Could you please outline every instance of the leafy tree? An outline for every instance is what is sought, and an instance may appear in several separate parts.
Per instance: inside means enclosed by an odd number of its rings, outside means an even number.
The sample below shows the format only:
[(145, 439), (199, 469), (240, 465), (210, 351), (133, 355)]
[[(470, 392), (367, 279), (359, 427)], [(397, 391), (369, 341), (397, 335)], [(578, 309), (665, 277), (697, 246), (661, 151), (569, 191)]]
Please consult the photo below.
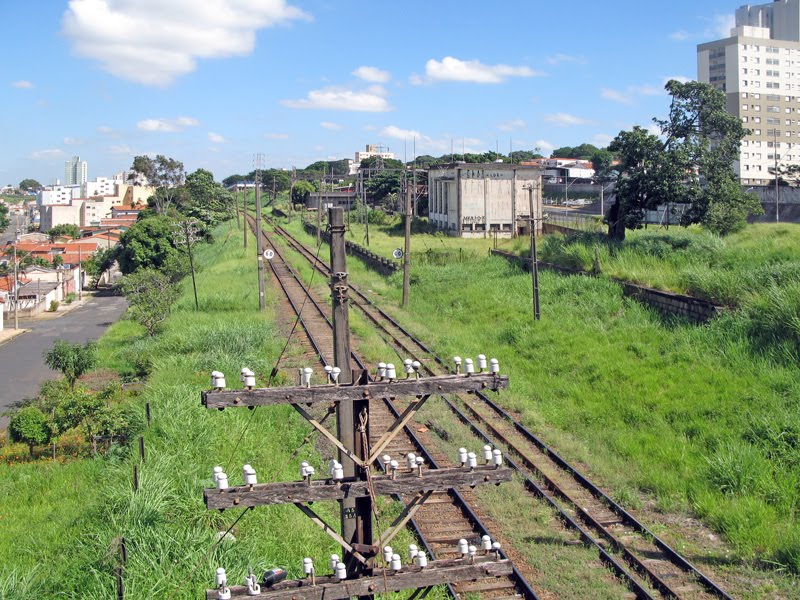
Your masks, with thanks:
[(9, 432), (12, 440), (23, 443), (28, 444), (31, 457), (33, 457), (34, 446), (47, 444), (51, 438), (51, 430), (48, 418), (40, 409), (34, 406), (29, 406), (19, 410), (11, 419), (9, 425)]
[(114, 263), (117, 259), (117, 248), (98, 248), (92, 256), (83, 262), (83, 267), (91, 279), (91, 284), (94, 289), (97, 289), (100, 280), (105, 272), (111, 269)]
[(229, 176), (222, 180), (222, 184), (227, 187), (237, 184), (243, 183), (248, 181), (247, 176), (236, 174)]
[(212, 173), (204, 169), (198, 169), (186, 177), (185, 194), (181, 201), (180, 209), (184, 215), (194, 218), (201, 224), (203, 229), (207, 230), (231, 215), (234, 200), (232, 194), (215, 181)]
[(591, 160), (593, 155), (599, 150), (596, 146), (588, 143), (584, 143), (574, 147), (565, 146), (560, 148), (554, 149), (550, 156), (553, 158), (570, 158), (584, 160)]
[(121, 235), (117, 260), (123, 274), (129, 274), (141, 268), (163, 268), (178, 254), (173, 241), (173, 234), (172, 221), (169, 217), (156, 215), (138, 221)]
[(672, 97), (668, 119), (653, 119), (662, 131), (662, 137), (658, 137), (637, 126), (630, 132), (621, 132), (609, 146), (609, 151), (618, 152), (620, 177), (617, 184), (616, 201), (609, 214), (609, 234), (618, 239), (624, 238), (625, 228), (637, 228), (641, 226), (645, 210), (667, 203), (680, 203), (688, 206), (682, 217), (682, 224), (700, 223), (715, 233), (726, 234), (744, 227), (748, 214), (760, 214), (762, 209), (755, 196), (743, 192), (732, 166), (737, 159), (741, 141), (746, 132), (739, 119), (726, 111), (726, 96), (711, 85), (695, 82), (682, 83), (671, 79), (664, 87)]
[(47, 234), (51, 242), (54, 242), (56, 238), (63, 237), (68, 237), (72, 239), (77, 239), (81, 237), (80, 229), (77, 225), (71, 224), (61, 224), (55, 226), (48, 230)]
[(93, 344), (89, 343), (83, 345), (59, 339), (55, 341), (53, 348), (44, 353), (45, 364), (52, 369), (60, 371), (68, 383), (71, 390), (74, 390), (75, 383), (80, 376), (89, 371), (95, 365), (95, 354)]
[(361, 161), (361, 168), (366, 168), (375, 169), (381, 162), (384, 169), (403, 169), (404, 165), (401, 161), (394, 159), (382, 159), (376, 156), (374, 156)]
[(316, 187), (308, 181), (301, 180), (296, 182), (292, 190), (292, 202), (295, 204), (302, 204), (306, 202), (310, 194), (316, 191)]
[(614, 179), (616, 175), (612, 165), (615, 158), (614, 154), (609, 149), (599, 149), (592, 155), (591, 160), (593, 168), (595, 171), (595, 178), (599, 181), (609, 181)]
[(20, 182), (19, 187), (22, 191), (35, 191), (39, 190), (43, 187), (37, 180), (29, 178), (25, 178)]
[(156, 192), (152, 198), (156, 211), (164, 216), (176, 200), (178, 193), (178, 187), (184, 183), (185, 174), (183, 162), (159, 154), (154, 159), (147, 156), (136, 156), (131, 167), (131, 178), (135, 179), (137, 173), (144, 176), (150, 184), (156, 187)]
[(402, 177), (402, 173), (394, 171), (381, 171), (372, 175), (366, 182), (367, 193), (380, 202), (391, 193), (396, 193), (400, 188)]
[(523, 161), (528, 161), (544, 157), (537, 149), (532, 150), (528, 150), (512, 151), (509, 156), (510, 160), (512, 158), (514, 163), (519, 163)]
[(143, 268), (123, 278), (121, 288), (128, 301), (130, 313), (134, 319), (144, 327), (150, 337), (157, 333), (163, 322), (169, 316), (171, 307), (177, 298), (179, 293), (177, 286), (164, 274), (154, 268)]
[(97, 430), (94, 423), (101, 415), (107, 407), (105, 402), (100, 394), (95, 394), (84, 388), (80, 388), (62, 397), (54, 410), (53, 417), (53, 427), (59, 434), (76, 427), (82, 426), (89, 437)]
[(64, 264), (64, 260), (62, 255), (61, 254), (57, 254), (53, 256), (51, 263), (53, 267), (56, 267), (61, 266)]
[(3, 231), (8, 228), (10, 222), (8, 218), (8, 208), (5, 203), (0, 201), (0, 231)]

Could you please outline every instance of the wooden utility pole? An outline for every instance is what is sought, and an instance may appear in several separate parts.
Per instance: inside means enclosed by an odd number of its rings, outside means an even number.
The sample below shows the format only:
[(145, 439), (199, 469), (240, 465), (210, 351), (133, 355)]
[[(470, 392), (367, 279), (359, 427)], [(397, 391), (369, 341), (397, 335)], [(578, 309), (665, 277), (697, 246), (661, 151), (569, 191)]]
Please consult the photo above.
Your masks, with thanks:
[(235, 191), (234, 194), (234, 202), (236, 214), (237, 224), (237, 228), (241, 228), (240, 214), (238, 200), (238, 195)]
[(324, 179), (320, 178), (318, 194), (317, 220), (316, 235), (317, 247), (319, 248), (321, 245), (321, 214), (323, 209), (322, 202), (322, 192), (323, 180)]
[(244, 223), (243, 231), (244, 239), (244, 248), (247, 249), (248, 229), (249, 228), (246, 221), (247, 211), (247, 205), (246, 201), (247, 193), (246, 186), (243, 190), (242, 206)]
[(405, 238), (404, 251), (403, 274), (402, 307), (407, 307), (409, 302), (410, 286), (410, 238), (411, 240), (412, 208), (411, 191), (406, 181), (405, 200)]
[(534, 184), (532, 183), (528, 186), (529, 198), (530, 224), (531, 248), (531, 265), (533, 293), (533, 314), (535, 320), (540, 320), (539, 287), (538, 276), (538, 267), (535, 226), (536, 220), (534, 216)]
[(261, 203), (260, 198), (260, 181), (263, 158), (263, 154), (255, 154), (256, 170), (255, 192), (256, 210), (256, 240), (258, 267), (259, 310), (265, 310), (264, 262), (263, 251)]

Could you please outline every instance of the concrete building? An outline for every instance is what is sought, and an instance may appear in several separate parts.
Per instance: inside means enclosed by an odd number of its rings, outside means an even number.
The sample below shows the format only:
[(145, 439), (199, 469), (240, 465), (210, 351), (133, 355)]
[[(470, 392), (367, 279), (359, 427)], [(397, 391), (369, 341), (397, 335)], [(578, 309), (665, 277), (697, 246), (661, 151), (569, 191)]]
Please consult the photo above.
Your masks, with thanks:
[(65, 162), (65, 170), (64, 185), (82, 185), (88, 181), (88, 163), (85, 161), (81, 161), (79, 156), (74, 156), (69, 160)]
[(728, 111), (740, 118), (750, 132), (743, 140), (739, 160), (735, 167), (743, 185), (765, 185), (775, 180), (772, 171), (776, 165), (800, 164), (800, 0), (777, 0), (771, 3), (753, 6), (747, 4), (736, 11), (735, 27), (728, 38), (699, 45), (697, 49), (698, 80), (712, 85), (726, 94)]
[(116, 187), (117, 183), (115, 180), (104, 177), (98, 177), (93, 181), (89, 181), (83, 184), (81, 197), (88, 198), (100, 196), (111, 196), (116, 195), (117, 192)]
[(452, 236), (469, 237), (488, 237), (496, 234), (501, 237), (512, 237), (528, 230), (528, 221), (531, 217), (529, 190), (532, 186), (533, 194), (535, 229), (541, 232), (542, 204), (542, 170), (538, 167), (513, 164), (494, 163), (482, 164), (456, 163), (447, 165), (432, 166), (428, 173), (429, 218), (431, 222)]
[(355, 159), (353, 162), (349, 163), (350, 173), (352, 175), (357, 173), (362, 160), (365, 160), (376, 156), (385, 159), (394, 159), (395, 157), (394, 153), (388, 151), (387, 147), (384, 152), (384, 147), (379, 145), (368, 144), (365, 151), (361, 152), (355, 152)]
[(82, 190), (80, 185), (72, 185), (68, 186), (62, 185), (55, 185), (46, 187), (37, 194), (37, 206), (40, 207), (44, 205), (61, 204), (67, 204), (74, 199), (80, 198)]

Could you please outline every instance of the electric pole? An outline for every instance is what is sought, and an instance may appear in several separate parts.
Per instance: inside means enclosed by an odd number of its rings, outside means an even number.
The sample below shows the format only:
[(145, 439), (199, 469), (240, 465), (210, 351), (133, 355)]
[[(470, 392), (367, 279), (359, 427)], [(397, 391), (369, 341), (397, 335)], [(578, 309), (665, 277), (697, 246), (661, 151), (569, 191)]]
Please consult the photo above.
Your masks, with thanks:
[(402, 307), (408, 307), (410, 288), (410, 246), (412, 215), (412, 209), (411, 190), (404, 176), (405, 186), (405, 238), (404, 251), (403, 276)]
[(540, 320), (539, 287), (538, 276), (538, 268), (535, 225), (536, 220), (534, 217), (534, 183), (528, 185), (529, 199), (530, 223), (531, 247), (531, 263), (533, 294), (533, 314), (536, 321)]
[(235, 190), (233, 195), (234, 203), (236, 214), (237, 224), (237, 228), (241, 228), (240, 214), (238, 200), (238, 195)]
[(18, 228), (15, 233), (14, 250), (14, 258), (13, 256), (14, 264), (14, 328), (15, 330), (19, 329), (18, 320), (18, 304), (19, 300), (18, 295), (19, 294), (18, 287), (18, 276), (17, 253), (17, 246), (20, 235), (20, 231)]
[(256, 240), (258, 267), (259, 310), (265, 310), (264, 260), (263, 253), (263, 244), (261, 222), (260, 182), (261, 170), (263, 167), (264, 155), (260, 153), (254, 154), (254, 163), (256, 175), (255, 182), (256, 222)]
[(244, 241), (244, 249), (247, 249), (248, 229), (247, 220), (246, 222), (247, 210), (246, 199), (247, 195), (246, 186), (242, 189), (242, 207), (244, 223), (243, 231)]

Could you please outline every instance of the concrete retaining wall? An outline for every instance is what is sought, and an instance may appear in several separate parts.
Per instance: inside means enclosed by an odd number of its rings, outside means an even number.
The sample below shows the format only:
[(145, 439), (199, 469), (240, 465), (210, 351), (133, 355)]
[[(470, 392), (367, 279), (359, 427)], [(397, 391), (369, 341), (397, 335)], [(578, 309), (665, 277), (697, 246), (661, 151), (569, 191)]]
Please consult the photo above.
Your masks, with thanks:
[[(697, 323), (704, 323), (715, 317), (726, 308), (698, 298), (663, 291), (615, 279), (608, 278), (622, 286), (623, 294), (643, 302), (665, 314), (682, 317)], [(540, 269), (552, 270), (564, 274), (573, 275), (594, 276), (590, 272), (568, 268), (550, 263), (539, 261), (538, 265)], [(522, 266), (529, 271), (531, 263), (530, 258), (523, 257), (499, 250), (492, 249), (491, 253), (505, 258)]]
[[(349, 241), (345, 241), (347, 254), (354, 256), (362, 260), (371, 269), (383, 275), (390, 275), (399, 270), (400, 270), (400, 265), (394, 261), (378, 255), (359, 245)], [(306, 232), (312, 235), (316, 235), (316, 226), (306, 221), (304, 225)], [(330, 241), (330, 234), (323, 230), (321, 234), (322, 239), (326, 241)]]

